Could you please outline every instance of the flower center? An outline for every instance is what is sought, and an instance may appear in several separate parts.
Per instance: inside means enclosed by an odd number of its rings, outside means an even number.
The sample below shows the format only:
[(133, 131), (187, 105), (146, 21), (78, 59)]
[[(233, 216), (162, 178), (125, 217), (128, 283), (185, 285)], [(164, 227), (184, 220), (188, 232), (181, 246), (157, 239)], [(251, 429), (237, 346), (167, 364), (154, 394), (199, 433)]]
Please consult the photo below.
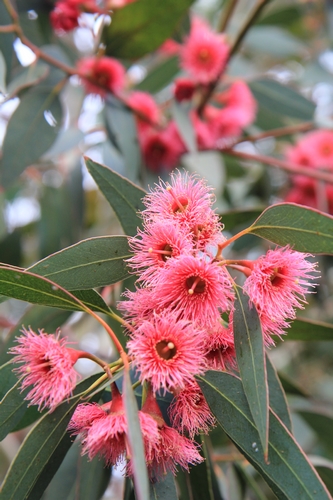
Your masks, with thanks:
[(184, 212), (187, 208), (189, 204), (189, 199), (185, 196), (181, 196), (177, 197), (173, 191), (172, 187), (171, 186), (167, 186), (166, 190), (170, 193), (174, 200), (174, 201), (171, 206), (171, 209), (173, 213), (182, 212)]
[(278, 287), (282, 284), (285, 279), (285, 275), (280, 271), (284, 271), (283, 270), (278, 268), (274, 268), (272, 275), (271, 274), (270, 279), (272, 286), (277, 287)]
[(95, 77), (96, 81), (100, 86), (105, 87), (107, 86), (109, 78), (109, 75), (105, 73), (98, 73), (100, 74), (96, 74)]
[(151, 145), (151, 151), (150, 153), (154, 160), (158, 161), (163, 159), (164, 155), (165, 155), (167, 150), (165, 145), (161, 142), (158, 140)]
[(173, 342), (169, 340), (163, 340), (157, 343), (155, 348), (157, 353), (159, 357), (165, 360), (168, 360), (176, 356), (177, 350)]
[(321, 149), (321, 153), (325, 156), (330, 156), (332, 153), (332, 146), (329, 144), (325, 144), (323, 145), (322, 145)]
[(207, 48), (203, 48), (198, 52), (199, 60), (202, 62), (207, 62), (209, 59), (209, 52)]
[(193, 295), (194, 293), (199, 294), (205, 292), (206, 288), (206, 283), (204, 280), (197, 276), (192, 276), (186, 279), (186, 287), (190, 295)]
[(149, 253), (159, 255), (161, 260), (164, 262), (165, 262), (173, 255), (173, 251), (172, 247), (168, 244), (164, 244), (160, 249), (156, 249), (150, 248), (148, 250)]

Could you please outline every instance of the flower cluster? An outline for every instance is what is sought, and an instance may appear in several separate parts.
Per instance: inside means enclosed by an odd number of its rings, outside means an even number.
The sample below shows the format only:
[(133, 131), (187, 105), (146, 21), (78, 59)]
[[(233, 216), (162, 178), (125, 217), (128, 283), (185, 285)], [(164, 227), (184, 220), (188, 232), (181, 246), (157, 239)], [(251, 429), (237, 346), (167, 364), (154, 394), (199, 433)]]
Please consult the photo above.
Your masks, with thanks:
[[(325, 169), (331, 173), (333, 170), (333, 132), (330, 130), (317, 130), (306, 134), (293, 146), (290, 146), (286, 152), (286, 156), (289, 162), (311, 169)], [(297, 203), (322, 210), (327, 212), (333, 215), (333, 186), (329, 184), (322, 186), (322, 183), (312, 178), (301, 175), (294, 175), (292, 178), (292, 186), (285, 197), (285, 201)]]
[[(175, 473), (178, 465), (188, 471), (189, 464), (196, 464), (203, 461), (193, 437), (199, 432), (207, 433), (215, 420), (195, 378), (207, 370), (232, 370), (236, 368), (233, 319), (235, 312), (234, 279), (229, 272), (241, 271), (246, 277), (243, 288), (249, 299), (249, 305), (256, 308), (261, 323), (265, 345), (273, 345), (272, 335), (282, 335), (290, 319), (295, 319), (295, 308), (303, 308), (314, 275), (315, 265), (306, 258), (310, 255), (294, 251), (288, 247), (271, 250), (254, 261), (224, 259), (222, 253), (228, 242), (222, 231), (223, 227), (212, 207), (215, 198), (210, 188), (197, 176), (175, 171), (168, 183), (161, 182), (144, 197), (143, 228), (128, 242), (134, 255), (127, 261), (130, 268), (138, 277), (136, 290), (125, 292), (126, 299), (118, 305), (124, 315), (127, 332), (130, 337), (127, 343), (128, 353), (138, 373), (140, 382), (147, 388), (139, 416), (149, 477), (154, 480), (168, 471)], [(110, 375), (111, 366), (93, 355), (67, 347), (67, 340), (54, 335), (23, 329), (23, 335), (11, 350), (14, 362), (23, 363), (16, 371), (22, 378), (22, 390), (33, 387), (25, 398), (42, 409), (47, 407), (52, 410), (72, 393), (78, 378), (73, 366), (79, 358), (85, 357), (96, 361)], [(125, 462), (127, 475), (133, 472), (131, 444), (128, 439), (128, 427), (122, 397), (113, 381), (111, 385), (112, 400), (101, 405), (84, 403), (77, 407), (69, 425), (69, 430), (75, 435), (80, 435), (84, 452), (90, 459), (100, 454), (110, 466)], [(155, 395), (168, 392), (174, 396), (167, 412), (171, 425), (166, 424)]]
[[(188, 150), (173, 116), (172, 104), (186, 102), (188, 118), (191, 123), (198, 150), (222, 149), (230, 145), (230, 141), (240, 136), (244, 128), (250, 125), (255, 119), (257, 107), (256, 102), (247, 84), (240, 79), (226, 85), (222, 81), (229, 56), (229, 46), (224, 35), (215, 33), (206, 22), (193, 15), (189, 34), (181, 44), (170, 40), (163, 44), (160, 54), (164, 57), (166, 53), (168, 57), (172, 54), (178, 56), (179, 68), (183, 74), (173, 82), (171, 93), (164, 102), (159, 102), (149, 93), (130, 89), (131, 76), (119, 60), (101, 54), (102, 49), (96, 54), (81, 58), (76, 63), (75, 69), (87, 93), (94, 93), (106, 98), (108, 92), (115, 95), (135, 113), (137, 124), (139, 145), (145, 165), (154, 172), (169, 172), (179, 164), (181, 156)], [(51, 22), (56, 32), (68, 31), (78, 26), (81, 12), (104, 14), (110, 9), (119, 7), (131, 2), (123, 0), (111, 0), (99, 3), (95, 0), (59, 0), (51, 14)], [(210, 84), (219, 83), (213, 96), (201, 111), (200, 103)]]
[[(226, 146), (227, 141), (240, 135), (243, 129), (252, 123), (255, 118), (257, 107), (256, 102), (247, 84), (240, 80), (234, 81), (230, 86), (215, 93), (213, 102), (206, 105), (203, 113), (199, 115), (196, 109), (196, 103), (207, 85), (217, 80), (223, 75), (229, 55), (229, 47), (223, 35), (217, 34), (201, 19), (193, 17), (190, 32), (182, 45), (173, 43), (171, 51), (179, 56), (179, 64), (182, 71), (186, 72), (188, 76), (176, 79), (174, 83), (173, 92), (175, 100), (180, 102), (186, 101), (193, 106), (190, 114), (190, 118), (195, 134), (198, 150), (220, 149)], [(175, 123), (171, 118), (165, 125), (165, 118), (162, 114), (159, 107), (150, 94), (142, 92), (134, 91), (129, 96), (127, 100), (130, 107), (140, 113), (137, 117), (138, 125), (139, 141), (145, 163), (149, 168), (156, 172), (172, 170), (178, 163), (181, 155), (187, 151)], [(166, 50), (170, 56), (170, 41), (164, 45), (163, 54)]]

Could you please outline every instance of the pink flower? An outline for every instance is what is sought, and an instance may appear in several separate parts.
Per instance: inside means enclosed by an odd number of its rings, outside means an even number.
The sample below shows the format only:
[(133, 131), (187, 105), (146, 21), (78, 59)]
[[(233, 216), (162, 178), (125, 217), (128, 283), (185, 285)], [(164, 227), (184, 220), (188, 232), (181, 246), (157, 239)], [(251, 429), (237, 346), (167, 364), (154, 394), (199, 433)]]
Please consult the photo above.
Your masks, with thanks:
[(64, 0), (56, 3), (54, 9), (50, 14), (50, 21), (52, 26), (54, 30), (59, 31), (67, 32), (72, 30), (78, 26), (78, 18), (81, 13), (77, 2), (68, 2)]
[(216, 100), (224, 104), (226, 108), (233, 112), (235, 122), (242, 128), (243, 128), (251, 124), (255, 119), (257, 108), (257, 103), (252, 94), (247, 84), (241, 80), (237, 80), (224, 92), (216, 96)]
[(30, 404), (38, 405), (38, 409), (41, 410), (47, 407), (53, 411), (57, 405), (70, 396), (76, 385), (78, 375), (73, 366), (83, 353), (74, 349), (65, 347), (68, 340), (59, 338), (60, 330), (56, 336), (52, 334), (47, 334), (40, 330), (38, 335), (30, 329), (26, 330), (23, 326), (22, 332), (24, 335), (17, 338), (18, 345), (10, 349), (10, 353), (15, 355), (12, 361), (15, 363), (24, 363), (21, 367), (14, 369), (23, 379), (21, 385), (21, 391), (27, 389), (30, 385), (34, 386), (27, 395), (25, 399), (30, 400)]
[(122, 8), (129, 4), (137, 0), (107, 0), (106, 2), (108, 10), (109, 9), (113, 9)]
[(95, 403), (82, 403), (77, 406), (73, 415), (69, 423), (67, 430), (73, 435), (81, 434), (81, 437), (86, 437), (87, 433), (94, 422), (95, 421), (106, 416), (108, 412), (110, 405), (109, 403), (102, 406)]
[(118, 303), (118, 309), (123, 312), (125, 318), (134, 326), (139, 326), (144, 321), (150, 319), (153, 314), (161, 311), (161, 307), (159, 307), (154, 291), (150, 288), (137, 288), (135, 292), (126, 290), (123, 295), (129, 300), (124, 300)]
[(274, 250), (269, 250), (266, 255), (262, 256), (254, 262), (251, 274), (246, 280), (243, 287), (245, 292), (249, 295), (250, 299), (256, 306), (259, 312), (263, 312), (267, 316), (276, 322), (287, 318), (294, 319), (296, 315), (294, 308), (304, 308), (305, 298), (305, 294), (310, 292), (307, 288), (315, 286), (309, 282), (314, 279), (314, 273), (316, 265), (305, 259), (311, 254), (305, 254), (291, 250), (288, 246), (283, 248), (278, 248)]
[(186, 385), (184, 389), (175, 391), (176, 392), (175, 397), (169, 407), (168, 412), (172, 425), (178, 429), (182, 433), (188, 432), (189, 436), (193, 439), (196, 434), (200, 432), (207, 434), (212, 426), (215, 424), (215, 419), (209, 408), (201, 390), (196, 382), (191, 382)]
[(174, 429), (166, 425), (161, 412), (155, 399), (149, 390), (145, 403), (142, 408), (141, 412), (152, 416), (156, 421), (158, 425), (159, 439), (155, 441), (155, 446), (151, 447), (150, 453), (146, 453), (146, 458), (150, 479), (154, 481), (164, 475), (170, 470), (174, 475), (177, 469), (177, 465), (188, 471), (189, 469), (189, 464), (198, 464), (204, 460), (200, 455), (198, 449), (198, 445), (189, 439), (181, 435)]
[(125, 81), (125, 70), (121, 63), (120, 63), (115, 59), (108, 57), (96, 57), (88, 57), (81, 59), (77, 62), (77, 68), (78, 74), (82, 79), (87, 92), (95, 93), (105, 97), (107, 91), (117, 94), (123, 89)]
[(174, 40), (172, 39), (168, 39), (159, 47), (158, 52), (164, 55), (169, 57), (174, 56), (179, 54), (181, 47), (181, 45)]
[(161, 271), (155, 281), (157, 301), (161, 307), (166, 307), (171, 308), (174, 314), (181, 318), (197, 322), (201, 326), (208, 327), (214, 325), (219, 319), (221, 313), (229, 310), (231, 301), (233, 300), (231, 280), (225, 269), (220, 267), (216, 262), (208, 262), (205, 257), (197, 258), (191, 255), (182, 255), (175, 259), (170, 259)]
[(174, 81), (174, 90), (173, 90), (175, 98), (178, 102), (181, 102), (185, 100), (189, 100), (192, 98), (195, 91), (195, 86), (192, 80), (191, 80), (187, 78), (179, 78)]
[[(114, 465), (118, 463), (125, 457), (128, 447), (126, 435), (127, 431), (127, 423), (123, 405), (122, 398), (114, 382), (111, 386), (112, 394), (112, 399), (111, 403), (105, 404), (102, 409), (104, 415), (97, 413), (95, 409), (96, 418), (92, 418), (88, 416), (87, 408), (92, 409), (86, 406), (85, 410), (81, 410), (77, 418), (76, 416), (77, 426), (75, 420), (69, 425), (69, 429), (74, 430), (74, 434), (82, 433), (82, 454), (87, 454), (90, 461), (97, 455), (104, 456), (107, 465)], [(87, 413), (87, 420), (84, 424), (84, 414)], [(83, 425), (80, 430), (81, 421)]]
[(178, 225), (168, 221), (158, 221), (155, 223), (147, 224), (143, 231), (139, 231), (137, 236), (129, 240), (129, 245), (134, 254), (127, 262), (130, 267), (136, 272), (141, 272), (139, 280), (142, 281), (149, 280), (160, 268), (164, 266), (168, 259), (176, 257), (184, 253), (189, 253), (192, 249), (191, 235)]
[(216, 231), (220, 230), (218, 217), (212, 209), (214, 198), (212, 191), (203, 180), (187, 173), (176, 172), (171, 174), (170, 183), (166, 184), (162, 181), (142, 200), (147, 208), (142, 213), (143, 217), (145, 221), (152, 221), (159, 220), (164, 221), (168, 220), (188, 227), (195, 235), (204, 225), (209, 224), (215, 227)]
[(214, 132), (213, 134), (211, 128), (211, 124), (201, 119), (195, 111), (193, 110), (190, 114), (191, 119), (194, 130), (195, 130), (197, 143), (199, 150), (204, 150), (215, 149), (216, 138)]
[(165, 390), (175, 387), (182, 387), (196, 375), (204, 372), (203, 357), (203, 332), (195, 328), (190, 322), (183, 320), (178, 320), (176, 315), (172, 311), (153, 316), (150, 321), (143, 321), (128, 343), (129, 354), (134, 357), (135, 364), (140, 373), (140, 381), (150, 381), (155, 392), (161, 388)]
[(151, 128), (146, 130), (143, 132), (139, 130), (139, 139), (145, 163), (152, 171), (159, 172), (173, 169), (178, 163), (180, 156), (185, 152), (185, 148), (174, 122), (171, 121), (165, 129), (161, 131), (158, 131)]
[(145, 92), (137, 91), (131, 93), (127, 100), (128, 105), (133, 109), (137, 111), (147, 118), (147, 120), (137, 117), (138, 124), (141, 131), (144, 131), (150, 128), (152, 124), (158, 124), (160, 120), (160, 110), (157, 105), (155, 101), (151, 95)]
[(216, 370), (225, 371), (236, 366), (236, 355), (234, 343), (234, 338), (232, 330), (232, 322), (233, 315), (231, 311), (229, 318), (229, 327), (225, 327), (219, 323), (211, 330), (207, 332), (205, 339), (206, 349), (206, 361), (209, 368)]
[(219, 34), (214, 33), (206, 23), (198, 18), (193, 18), (191, 26), (191, 31), (180, 52), (180, 61), (181, 67), (189, 73), (195, 82), (207, 84), (217, 79), (223, 71), (227, 61), (229, 53), (229, 47), (225, 40), (224, 36)]

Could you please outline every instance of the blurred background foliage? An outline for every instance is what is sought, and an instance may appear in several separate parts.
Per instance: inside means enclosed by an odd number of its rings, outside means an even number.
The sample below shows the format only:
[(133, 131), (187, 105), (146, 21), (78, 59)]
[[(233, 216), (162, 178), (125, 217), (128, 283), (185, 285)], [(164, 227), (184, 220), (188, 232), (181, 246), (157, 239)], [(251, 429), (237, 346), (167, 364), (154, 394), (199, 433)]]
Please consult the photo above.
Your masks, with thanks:
[[(25, 268), (48, 255), (88, 237), (122, 233), (119, 223), (85, 167), (83, 155), (109, 167), (145, 189), (161, 177), (167, 179), (167, 171), (152, 172), (144, 162), (139, 148), (135, 119), (131, 112), (109, 95), (104, 99), (97, 95), (86, 94), (77, 75), (70, 76), (35, 55), (14, 33), (2, 31), (0, 36), (0, 139), (2, 143), (0, 209), (0, 262)], [(263, 155), (283, 160), (287, 146), (295, 141), (308, 128), (333, 128), (333, 2), (329, 0), (271, 0), (250, 28), (228, 66), (225, 77), (227, 83), (239, 77), (247, 82), (258, 104), (258, 112), (254, 123), (247, 128), (236, 150), (251, 155)], [(189, 10), (207, 19), (213, 28), (219, 27), (232, 3), (236, 5), (226, 29), (228, 40), (234, 40), (258, 2), (254, 0), (198, 0), (140, 0), (114, 13), (111, 24), (103, 25), (103, 20), (84, 13), (80, 26), (72, 32), (57, 37), (48, 19), (54, 3), (50, 0), (15, 0), (24, 35), (38, 48), (70, 68), (79, 58), (97, 51), (102, 43), (106, 54), (120, 60), (126, 68), (128, 89), (150, 92), (162, 108), (168, 106), (173, 97), (172, 82), (181, 72), (176, 55), (167, 55), (158, 49), (169, 37), (180, 43), (190, 30)], [(270, 351), (270, 357), (278, 370), (291, 406), (296, 438), (318, 467), (329, 488), (333, 493), (333, 341), (316, 341), (316, 331), (312, 331), (309, 343), (300, 340), (279, 342), (277, 348)], [(221, 213), (227, 235), (233, 234), (254, 221), (264, 207), (283, 200), (290, 184), (290, 175), (282, 169), (253, 160), (248, 161), (222, 151), (193, 151), (181, 156), (179, 166), (200, 173), (215, 189), (217, 210)], [(255, 472), (221, 434), (213, 431), (206, 445), (215, 447), (215, 474), (225, 499), (272, 498), (272, 494)], [(320, 286), (302, 315), (310, 319), (333, 323), (333, 257), (318, 257), (321, 271)], [(71, 338), (79, 337), (81, 344), (101, 353), (109, 348), (107, 340), (89, 318), (63, 312), (57, 313), (56, 324), (63, 323), (62, 331)], [(0, 304), (1, 339), (5, 346), (9, 330), (23, 319), (33, 326), (33, 313), (18, 301), (10, 300)], [(268, 244), (249, 234), (234, 245), (233, 251), (242, 258), (257, 258)], [(2, 479), (25, 432), (21, 430), (5, 439), (0, 448), (0, 475)], [(245, 138), (275, 129), (296, 126), (296, 132), (277, 137), (271, 135), (254, 141)], [(114, 305), (124, 285), (118, 284), (103, 291)], [(0, 26), (7, 26), (12, 22), (5, 4), (0, 1)], [(49, 487), (44, 499), (61, 498), (57, 481)], [(117, 498), (116, 480), (105, 494), (105, 498)], [(44, 326), (52, 330), (54, 318), (46, 314)], [(78, 449), (73, 447), (67, 460), (77, 461)], [(103, 491), (107, 485), (102, 470), (98, 470)], [(82, 366), (82, 373), (89, 374), (90, 366)], [(186, 125), (182, 134), (191, 134)]]

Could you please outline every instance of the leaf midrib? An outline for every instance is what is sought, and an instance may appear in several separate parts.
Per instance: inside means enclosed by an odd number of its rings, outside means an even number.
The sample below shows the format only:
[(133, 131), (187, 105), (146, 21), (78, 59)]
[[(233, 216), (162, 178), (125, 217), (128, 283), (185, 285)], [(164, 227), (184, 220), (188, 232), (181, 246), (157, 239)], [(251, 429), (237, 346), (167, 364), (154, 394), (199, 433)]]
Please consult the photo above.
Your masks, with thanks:
[[(226, 395), (222, 393), (213, 385), (205, 379), (201, 377), (198, 377), (208, 385), (215, 391), (217, 392), (235, 408), (251, 425), (257, 432), (256, 426), (248, 417), (239, 407), (235, 405), (233, 401), (229, 399)], [(291, 468), (289, 464), (279, 452), (273, 445), (270, 440), (268, 440), (269, 444), (272, 448), (286, 465), (290, 470), (294, 476), (298, 481), (298, 483), (302, 486), (304, 490), (308, 495), (310, 500), (313, 500), (312, 494), (308, 490), (301, 479), (295, 474), (294, 469)], [(270, 474), (264, 469), (265, 474), (275, 483), (274, 478), (272, 478)], [(258, 466), (262, 469), (261, 464), (255, 460), (255, 459), (251, 454), (251, 459), (258, 464)], [(289, 499), (288, 491), (285, 491), (279, 484), (279, 487), (286, 495)], [(232, 438), (240, 447), (242, 449), (241, 443), (237, 442), (236, 439)], [(289, 432), (282, 422), (280, 422), (282, 426), (284, 426), (290, 438)], [(275, 414), (271, 408), (270, 412), (277, 418)], [(295, 442), (296, 446), (297, 446), (296, 440)]]

